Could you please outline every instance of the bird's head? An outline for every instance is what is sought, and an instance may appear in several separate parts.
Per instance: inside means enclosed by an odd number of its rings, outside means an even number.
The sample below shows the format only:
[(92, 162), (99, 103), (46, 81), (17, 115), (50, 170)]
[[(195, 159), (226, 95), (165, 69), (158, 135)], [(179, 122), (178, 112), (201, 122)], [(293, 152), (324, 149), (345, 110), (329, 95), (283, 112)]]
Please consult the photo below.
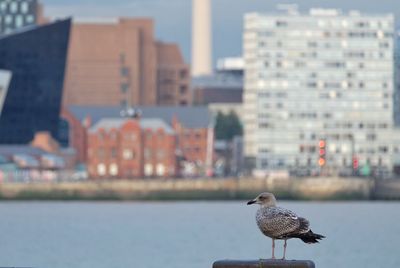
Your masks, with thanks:
[(271, 207), (276, 206), (276, 199), (274, 195), (271, 193), (266, 192), (259, 194), (255, 199), (251, 200), (247, 203), (247, 205), (256, 204), (258, 204), (265, 207)]

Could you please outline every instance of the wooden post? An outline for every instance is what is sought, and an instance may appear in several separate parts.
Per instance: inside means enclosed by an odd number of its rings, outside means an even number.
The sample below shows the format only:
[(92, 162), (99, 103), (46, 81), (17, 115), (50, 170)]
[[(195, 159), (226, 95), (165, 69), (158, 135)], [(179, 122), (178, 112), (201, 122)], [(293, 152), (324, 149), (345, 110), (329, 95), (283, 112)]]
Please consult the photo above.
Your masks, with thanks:
[(237, 260), (227, 260), (217, 261), (213, 264), (213, 268), (315, 268), (314, 262), (307, 260), (279, 260), (263, 259), (258, 260), (243, 261)]

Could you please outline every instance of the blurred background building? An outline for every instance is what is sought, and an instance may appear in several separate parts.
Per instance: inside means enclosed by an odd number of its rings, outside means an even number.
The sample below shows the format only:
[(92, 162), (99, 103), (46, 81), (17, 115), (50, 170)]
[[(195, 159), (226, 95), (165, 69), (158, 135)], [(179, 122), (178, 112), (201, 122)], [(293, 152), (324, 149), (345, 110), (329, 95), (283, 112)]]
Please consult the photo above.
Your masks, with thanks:
[(242, 103), (243, 87), (243, 73), (244, 63), (242, 58), (228, 58), (224, 59), (220, 59), (215, 72), (211, 74), (202, 76), (194, 77), (192, 81), (193, 101), (193, 105), (208, 105), (214, 103)]
[(394, 128), (393, 100), (394, 88), (393, 80), (394, 66), (394, 17), (390, 15), (365, 15), (355, 11), (345, 14), (337, 10), (312, 9), (309, 14), (301, 14), (290, 7), (287, 14), (272, 14), (250, 13), (245, 16), (244, 45), (245, 68), (244, 115), (244, 147), (246, 157), (256, 170), (267, 170), (285, 169), (341, 172), (350, 169), (382, 169), (391, 170), (398, 163), (394, 163), (395, 155), (399, 150), (399, 143), (393, 139), (399, 135)]
[[(164, 146), (157, 143), (157, 136), (160, 131), (173, 135), (175, 141), (174, 156), (177, 162), (177, 169), (173, 172), (176, 176), (180, 175), (195, 176), (204, 175), (206, 171), (207, 165), (212, 159), (213, 137), (210, 133), (210, 128), (213, 133), (212, 116), (206, 107), (172, 107), (162, 106), (156, 107), (138, 106), (134, 109), (140, 111), (140, 120), (137, 120), (139, 125), (144, 132), (151, 122), (158, 122), (150, 126), (149, 131), (157, 134), (154, 139), (154, 144), (151, 139), (136, 139), (137, 146), (141, 146), (142, 150), (152, 150), (156, 152), (158, 147), (161, 150)], [(129, 121), (123, 118), (127, 114), (118, 106), (71, 106), (63, 110), (62, 118), (68, 123), (69, 138), (70, 136), (69, 145), (77, 151), (78, 161), (82, 163), (91, 163), (95, 153), (90, 154), (88, 150), (93, 143), (91, 139), (97, 144), (96, 136), (103, 127), (108, 132), (113, 131), (117, 133), (124, 131), (120, 126)], [(119, 122), (116, 127), (112, 124), (99, 124), (103, 119), (107, 119), (107, 122)], [(144, 172), (144, 162), (140, 162), (141, 164), (140, 170)], [(118, 158), (123, 157), (122, 154), (118, 154)], [(93, 170), (90, 174), (95, 174)], [(112, 151), (106, 151), (107, 154)], [(155, 171), (152, 176), (156, 174)]]
[(135, 19), (121, 18), (121, 19), (106, 21), (102, 20), (76, 21), (72, 27), (70, 47), (64, 92), (64, 105), (119, 105), (123, 107), (134, 105), (158, 105), (162, 104), (175, 105), (187, 105), (191, 102), (189, 89), (190, 85), (189, 66), (184, 63), (179, 47), (174, 44), (163, 43), (155, 40), (153, 19)]
[(5, 70), (11, 73), (11, 78), (6, 95), (4, 99), (0, 117), (0, 144), (26, 144), (32, 140), (37, 131), (49, 131), (54, 138), (58, 137), (59, 117), (61, 109), (62, 94), (69, 38), (71, 19), (66, 19), (42, 26), (35, 26), (9, 34), (0, 37), (0, 70)]
[(179, 47), (177, 44), (157, 42), (157, 59), (158, 63), (157, 72), (157, 104), (167, 106), (189, 106), (192, 102), (192, 96), (190, 88), (191, 80), (189, 65), (185, 63)]
[(28, 26), (32, 26), (46, 23), (48, 20), (44, 17), (42, 4), (36, 0), (0, 0), (0, 35), (9, 33), (17, 29)]
[(88, 140), (88, 167), (89, 175), (93, 178), (124, 178), (122, 179), (153, 177), (176, 177), (178, 174), (176, 151), (176, 142), (174, 130), (162, 120), (157, 118), (147, 119), (138, 118), (103, 118), (89, 129)]

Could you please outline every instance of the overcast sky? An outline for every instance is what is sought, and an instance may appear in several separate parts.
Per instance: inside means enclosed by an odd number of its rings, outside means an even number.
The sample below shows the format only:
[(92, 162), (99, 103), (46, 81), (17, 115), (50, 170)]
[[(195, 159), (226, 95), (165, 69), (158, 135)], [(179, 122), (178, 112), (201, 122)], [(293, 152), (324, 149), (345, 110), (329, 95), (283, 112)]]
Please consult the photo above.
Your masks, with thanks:
[[(46, 15), (50, 17), (58, 17), (73, 16), (82, 18), (113, 17), (123, 16), (136, 17), (151, 17), (155, 19), (156, 25), (156, 37), (163, 41), (170, 41), (179, 43), (186, 60), (190, 62), (191, 36), (191, 0), (40, 0), (44, 3)], [(271, 0), (213, 0), (213, 51), (214, 61), (218, 58), (241, 55), (242, 45), (243, 14), (250, 11), (272, 12), (278, 3), (297, 3), (301, 10), (305, 11), (312, 7), (337, 8), (347, 11), (351, 9), (357, 9), (363, 12), (374, 13), (394, 13), (396, 17), (400, 16), (400, 0), (299, 0), (295, 2)]]

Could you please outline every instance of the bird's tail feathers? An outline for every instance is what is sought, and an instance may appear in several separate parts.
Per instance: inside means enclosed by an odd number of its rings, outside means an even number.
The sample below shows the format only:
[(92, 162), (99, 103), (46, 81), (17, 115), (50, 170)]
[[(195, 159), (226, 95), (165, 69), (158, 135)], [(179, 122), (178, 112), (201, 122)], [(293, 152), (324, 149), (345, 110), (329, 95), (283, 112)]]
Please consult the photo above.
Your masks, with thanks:
[(313, 233), (310, 229), (308, 232), (304, 233), (298, 235), (298, 239), (299, 238), (304, 242), (309, 244), (318, 243), (321, 239), (325, 238), (325, 236), (318, 234)]

